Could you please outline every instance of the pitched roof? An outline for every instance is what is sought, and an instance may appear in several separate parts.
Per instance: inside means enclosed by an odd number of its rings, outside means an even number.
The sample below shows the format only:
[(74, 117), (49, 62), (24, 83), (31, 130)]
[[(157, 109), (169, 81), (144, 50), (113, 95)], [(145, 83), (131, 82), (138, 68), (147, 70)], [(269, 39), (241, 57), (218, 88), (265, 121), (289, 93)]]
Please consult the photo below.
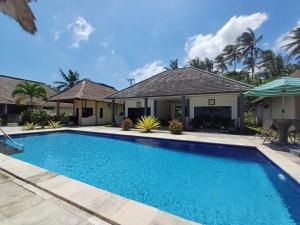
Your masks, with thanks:
[[(45, 84), (40, 82), (13, 77), (12, 76), (0, 75), (0, 103), (3, 104), (16, 104), (17, 100), (17, 97), (12, 97), (12, 93), (18, 84), (23, 82), (26, 81), (39, 84), (43, 87), (45, 88), (47, 95), (48, 98), (56, 94), (57, 92), (49, 87)], [(50, 102), (46, 102), (41, 100), (34, 99), (36, 105), (38, 105), (48, 107), (54, 107), (55, 103)], [(22, 104), (26, 105), (28, 101), (30, 100), (25, 98), (18, 104)], [(72, 105), (66, 104), (65, 107), (72, 107)]]
[(300, 70), (296, 70), (295, 72), (290, 75), (291, 77), (300, 78)]
[(108, 101), (105, 97), (114, 93), (118, 90), (110, 86), (101, 83), (97, 83), (86, 79), (83, 80), (82, 80), (76, 85), (56, 95), (52, 96), (49, 100), (51, 101), (55, 101), (70, 102), (76, 99), (88, 100), (103, 101)]
[(112, 95), (108, 96), (109, 99), (136, 98), (145, 97), (173, 96), (188, 95), (210, 94), (219, 93), (223, 93), (244, 92), (250, 89), (253, 86), (232, 79), (192, 67), (186, 67), (174, 70), (167, 70), (134, 85), (124, 89)]

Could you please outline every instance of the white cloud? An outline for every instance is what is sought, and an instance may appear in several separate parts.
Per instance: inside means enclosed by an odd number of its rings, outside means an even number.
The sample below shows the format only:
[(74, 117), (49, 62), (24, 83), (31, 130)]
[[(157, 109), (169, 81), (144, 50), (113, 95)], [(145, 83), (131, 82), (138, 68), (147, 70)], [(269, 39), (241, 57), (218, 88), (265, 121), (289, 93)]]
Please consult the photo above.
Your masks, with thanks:
[(188, 40), (185, 44), (185, 50), (187, 54), (187, 60), (192, 59), (196, 57), (202, 58), (206, 57), (213, 58), (221, 52), (225, 46), (234, 42), (238, 36), (242, 34), (248, 27), (255, 30), (261, 26), (263, 22), (268, 19), (268, 14), (259, 12), (260, 13), (250, 14), (252, 15), (233, 16), (222, 28), (215, 33), (207, 34), (198, 34), (188, 38)]
[(57, 30), (52, 30), (51, 32), (53, 36), (54, 40), (55, 41), (59, 39), (60, 37), (61, 32)]
[[(289, 32), (285, 32), (287, 33), (284, 33), (281, 35), (280, 36), (276, 41), (275, 45), (273, 49), (275, 50), (273, 51), (277, 51), (285, 45), (289, 43), (289, 40), (284, 38), (288, 35), (289, 35)], [(295, 26), (291, 29), (293, 30), (298, 27), (300, 27), (300, 18), (297, 22), (296, 26)]]
[(139, 82), (146, 79), (163, 71), (164, 69), (165, 71), (164, 67), (162, 63), (162, 61), (158, 60), (151, 63), (149, 63), (145, 65), (141, 68), (139, 68), (131, 72), (129, 77), (135, 79), (135, 82)]
[(106, 41), (103, 40), (98, 43), (104, 48), (108, 48), (109, 47), (109, 43)]
[(87, 41), (89, 40), (89, 36), (96, 30), (92, 27), (92, 25), (87, 22), (83, 17), (78, 17), (75, 22), (68, 25), (68, 29), (71, 29), (73, 33), (74, 37), (74, 43), (70, 46), (73, 48), (78, 48), (81, 41)]

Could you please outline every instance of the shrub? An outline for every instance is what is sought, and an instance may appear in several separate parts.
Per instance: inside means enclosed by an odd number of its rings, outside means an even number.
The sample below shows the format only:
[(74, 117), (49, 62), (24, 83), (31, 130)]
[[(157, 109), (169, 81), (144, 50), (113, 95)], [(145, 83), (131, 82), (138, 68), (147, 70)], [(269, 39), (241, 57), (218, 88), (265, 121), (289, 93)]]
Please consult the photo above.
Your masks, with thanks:
[(4, 121), (3, 120), (1, 116), (0, 118), (0, 126), (2, 126)]
[(48, 122), (48, 126), (53, 129), (59, 128), (62, 127), (61, 123), (59, 121), (55, 121), (51, 120), (49, 121)]
[(21, 118), (20, 125), (25, 125), (27, 123), (31, 123), (32, 121), (32, 114), (33, 110), (30, 108), (26, 110), (24, 110), (21, 114)]
[(36, 129), (38, 125), (31, 122), (32, 123), (26, 122), (25, 125), (24, 130), (35, 130)]
[(158, 119), (152, 116), (142, 116), (138, 121), (135, 127), (139, 129), (143, 129), (144, 132), (151, 132), (152, 129), (155, 129), (160, 128), (160, 123)]
[(44, 129), (45, 125), (50, 117), (51, 115), (46, 111), (42, 109), (35, 109), (32, 111), (31, 118), (33, 123), (36, 124), (40, 124)]
[(121, 126), (124, 131), (126, 131), (130, 130), (131, 127), (132, 129), (133, 124), (132, 120), (130, 118), (126, 118), (122, 120), (124, 121), (121, 122)]
[(169, 131), (173, 134), (181, 134), (183, 129), (182, 123), (178, 120), (176, 119), (172, 119), (174, 120), (169, 121)]

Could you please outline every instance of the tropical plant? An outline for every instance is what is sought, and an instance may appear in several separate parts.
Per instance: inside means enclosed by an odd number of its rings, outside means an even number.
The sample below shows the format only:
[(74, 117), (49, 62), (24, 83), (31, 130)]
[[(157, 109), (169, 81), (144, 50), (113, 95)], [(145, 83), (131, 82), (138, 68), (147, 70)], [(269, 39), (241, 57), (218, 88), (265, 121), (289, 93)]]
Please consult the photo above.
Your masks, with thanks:
[(58, 121), (49, 120), (48, 122), (48, 126), (53, 129), (60, 128), (62, 127), (61, 123)]
[(182, 123), (178, 120), (176, 119), (172, 119), (174, 120), (169, 121), (169, 131), (173, 134), (181, 134), (183, 130), (183, 128)]
[(227, 45), (223, 50), (223, 55), (227, 64), (232, 66), (233, 64), (234, 70), (235, 71), (236, 71), (236, 67), (238, 62), (240, 62), (242, 56), (240, 51), (239, 49), (239, 45), (237, 44), (233, 44), (231, 45)]
[(1, 116), (0, 119), (0, 126), (2, 126), (4, 121), (3, 122), (3, 118)]
[(215, 68), (220, 71), (221, 71), (222, 76), (223, 75), (225, 70), (226, 72), (228, 68), (226, 62), (226, 61), (223, 54), (222, 53), (218, 55), (217, 55), (214, 60), (215, 62)]
[(300, 61), (300, 27), (298, 27), (296, 28), (290, 32), (289, 33), (284, 39), (289, 42), (283, 46), (288, 53), (289, 57), (295, 57), (295, 59)]
[(244, 63), (248, 66), (244, 69), (251, 70), (251, 76), (253, 80), (255, 70), (256, 62), (256, 60), (258, 56), (261, 51), (261, 49), (257, 46), (259, 42), (263, 39), (263, 35), (258, 36), (257, 38), (254, 32), (251, 28), (247, 28), (247, 31), (243, 32), (242, 35), (237, 38), (237, 41), (239, 46), (239, 50), (244, 58)]
[(142, 116), (137, 122), (137, 123), (135, 127), (139, 129), (141, 129), (145, 132), (151, 132), (151, 130), (160, 128), (160, 123), (158, 119), (152, 116)]
[(39, 124), (44, 128), (47, 122), (51, 115), (46, 111), (42, 109), (35, 109), (32, 111), (31, 118), (33, 123), (35, 124)]
[(41, 99), (45, 101), (47, 100), (47, 94), (45, 88), (38, 83), (28, 82), (29, 81), (24, 81), (24, 82), (17, 84), (16, 88), (15, 89), (12, 93), (12, 96), (15, 97), (15, 96), (22, 97), (29, 97), (30, 99), (30, 105), (33, 106), (33, 98)]
[(32, 0), (6, 0), (4, 1), (0, 1), (0, 12), (12, 18), (17, 22), (18, 22), (21, 27), (27, 32), (34, 34), (37, 30), (35, 22), (35, 17), (33, 13), (28, 4)]
[(126, 131), (130, 130), (131, 127), (132, 129), (133, 124), (132, 120), (129, 118), (124, 118), (122, 122), (121, 121), (121, 126), (124, 131)]
[(213, 70), (213, 61), (207, 58), (206, 57), (203, 61), (198, 58), (200, 57), (196, 57), (196, 58), (191, 60), (188, 62), (189, 66), (200, 69), (210, 71), (208, 72), (212, 72)]
[(235, 80), (247, 83), (251, 83), (250, 80), (249, 72), (245, 71), (229, 71), (224, 73), (224, 76)]
[(69, 74), (65, 74), (62, 69), (59, 69), (60, 74), (63, 80), (64, 81), (57, 81), (53, 83), (58, 86), (55, 87), (59, 90), (64, 90), (68, 88), (70, 88), (77, 84), (79, 82), (80, 74), (76, 71), (69, 70), (68, 73)]
[(33, 130), (37, 129), (38, 125), (33, 123), (34, 122), (28, 123), (30, 122), (26, 122), (25, 125), (24, 130)]
[(171, 59), (169, 65), (169, 67), (165, 67), (165, 69), (169, 69), (174, 70), (179, 68), (178, 63), (178, 59)]

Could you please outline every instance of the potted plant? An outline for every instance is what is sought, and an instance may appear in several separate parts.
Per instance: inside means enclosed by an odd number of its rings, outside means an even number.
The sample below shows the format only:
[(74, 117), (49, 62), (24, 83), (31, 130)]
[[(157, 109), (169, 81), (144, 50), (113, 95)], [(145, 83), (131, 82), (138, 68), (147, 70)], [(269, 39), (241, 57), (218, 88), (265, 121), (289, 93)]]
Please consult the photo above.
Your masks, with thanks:
[(142, 116), (138, 121), (135, 127), (139, 129), (141, 129), (145, 132), (150, 132), (154, 129), (156, 129), (160, 128), (160, 123), (158, 119), (152, 116)]
[(122, 122), (121, 121), (121, 126), (124, 131), (127, 131), (131, 129), (133, 125), (133, 123), (131, 119), (129, 118), (124, 118)]
[(181, 122), (179, 120), (175, 119), (174, 119), (170, 121), (169, 122), (169, 131), (173, 134), (181, 134), (183, 130), (183, 126)]

